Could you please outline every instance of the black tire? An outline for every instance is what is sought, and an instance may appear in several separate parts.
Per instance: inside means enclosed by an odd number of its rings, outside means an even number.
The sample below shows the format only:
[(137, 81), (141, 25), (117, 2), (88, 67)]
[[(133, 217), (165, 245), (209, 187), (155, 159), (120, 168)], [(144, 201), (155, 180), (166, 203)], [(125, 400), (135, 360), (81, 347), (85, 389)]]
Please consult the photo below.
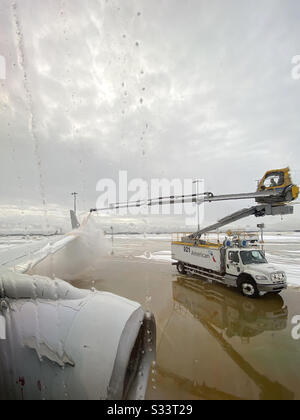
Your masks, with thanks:
[(177, 269), (180, 274), (186, 274), (186, 272), (184, 264), (182, 262), (178, 262), (177, 265)]
[(258, 298), (260, 294), (259, 293), (259, 289), (258, 291), (257, 285), (253, 279), (251, 278), (243, 277), (239, 283), (239, 287), (238, 287), (241, 294), (246, 297), (253, 299)]

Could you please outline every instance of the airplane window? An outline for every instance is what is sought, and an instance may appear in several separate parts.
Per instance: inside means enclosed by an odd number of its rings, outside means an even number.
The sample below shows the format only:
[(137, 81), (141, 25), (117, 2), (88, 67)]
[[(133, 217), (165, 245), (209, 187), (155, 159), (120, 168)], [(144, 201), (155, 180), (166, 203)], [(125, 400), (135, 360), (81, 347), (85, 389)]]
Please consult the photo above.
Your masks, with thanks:
[[(300, 36), (300, 2), (217, 0), (0, 0), (0, 399), (42, 400), (141, 399), (155, 400), (254, 399), (279, 399), (285, 396), (300, 400), (300, 351), (300, 341), (291, 340), (291, 314), (300, 314), (300, 269), (299, 206), (286, 206), (297, 194), (297, 188), (283, 190), (294, 178), (285, 167), (298, 168), (300, 148), (299, 137), (300, 81), (289, 79), (290, 56), (274, 53), (285, 49), (291, 54)], [(247, 274), (263, 279), (262, 271), (269, 273), (265, 254), (271, 263), (286, 271), (292, 285), (280, 296), (250, 301), (245, 296), (256, 292), (250, 283), (236, 290), (240, 284), (232, 275)], [(191, 414), (175, 403), (173, 412), (157, 410), (156, 414)], [(260, 217), (270, 213), (287, 215), (282, 222), (279, 217), (266, 217), (266, 230)], [(282, 276), (274, 274), (276, 287)], [(285, 235), (271, 234), (272, 227)], [(261, 244), (256, 233), (261, 225)], [(287, 216), (294, 208), (295, 218)]]

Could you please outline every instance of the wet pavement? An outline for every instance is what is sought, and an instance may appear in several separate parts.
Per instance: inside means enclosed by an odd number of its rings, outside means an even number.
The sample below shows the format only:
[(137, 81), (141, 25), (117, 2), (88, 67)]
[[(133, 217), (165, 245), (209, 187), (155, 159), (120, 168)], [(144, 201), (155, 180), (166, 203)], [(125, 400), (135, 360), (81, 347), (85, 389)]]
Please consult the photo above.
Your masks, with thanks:
[[(79, 280), (73, 281), (73, 285), (83, 288), (94, 288), (118, 294), (141, 303), (145, 310), (151, 310), (155, 315), (157, 326), (157, 363), (151, 374), (147, 395), (147, 399), (300, 399), (300, 340), (293, 339), (292, 334), (293, 329), (292, 318), (296, 315), (300, 315), (300, 288), (290, 287), (278, 296), (265, 296), (256, 300), (244, 298), (237, 291), (218, 284), (210, 284), (199, 278), (187, 276), (181, 277), (168, 260), (170, 241), (168, 237), (147, 238), (130, 236), (115, 237), (112, 256), (103, 258)], [(270, 242), (267, 246), (267, 252), (276, 259), (278, 244)], [(300, 250), (299, 243), (296, 241), (285, 248), (293, 256)], [(292, 256), (291, 265), (295, 262)]]

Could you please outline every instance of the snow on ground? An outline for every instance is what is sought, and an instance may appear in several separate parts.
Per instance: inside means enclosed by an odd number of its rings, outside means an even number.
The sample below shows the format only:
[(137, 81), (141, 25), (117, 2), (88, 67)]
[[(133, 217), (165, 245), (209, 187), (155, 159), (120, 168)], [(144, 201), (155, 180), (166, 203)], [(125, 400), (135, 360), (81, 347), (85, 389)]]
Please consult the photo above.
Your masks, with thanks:
[(138, 258), (152, 260), (157, 261), (161, 261), (169, 263), (174, 261), (176, 260), (172, 260), (171, 255), (171, 251), (160, 251), (151, 253), (150, 252), (146, 252), (142, 255), (138, 256), (135, 257)]
[[(128, 239), (126, 240), (133, 238), (131, 239), (146, 240), (170, 240), (172, 239), (172, 235), (170, 234), (114, 234), (114, 238), (119, 239)], [(107, 238), (111, 238), (111, 235), (107, 235)]]

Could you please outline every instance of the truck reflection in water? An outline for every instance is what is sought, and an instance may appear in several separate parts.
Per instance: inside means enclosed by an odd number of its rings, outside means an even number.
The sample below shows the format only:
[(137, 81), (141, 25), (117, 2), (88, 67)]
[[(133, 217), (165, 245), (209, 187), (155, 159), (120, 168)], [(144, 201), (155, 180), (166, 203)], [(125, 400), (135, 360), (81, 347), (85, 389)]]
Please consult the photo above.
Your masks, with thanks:
[(183, 306), (190, 311), (192, 315), (201, 321), (206, 322), (219, 329), (222, 329), (228, 338), (236, 337), (241, 337), (244, 342), (266, 331), (277, 331), (284, 330), (287, 326), (288, 314), (288, 310), (284, 303), (283, 299), (278, 295), (267, 297), (261, 300), (249, 300), (242, 298), (232, 291), (221, 287), (212, 287), (209, 283), (205, 282), (178, 277), (178, 281), (173, 283), (173, 296), (175, 301)]
[[(158, 364), (158, 374), (161, 381), (171, 381), (187, 393), (199, 399), (234, 399), (289, 400), (294, 399), (294, 393), (286, 386), (273, 379), (274, 374), (277, 380), (277, 365), (273, 367), (278, 359), (280, 364), (281, 355), (276, 353), (276, 348), (271, 347), (272, 355), (268, 350), (270, 336), (287, 328), (288, 316), (288, 310), (280, 296), (271, 296), (258, 300), (249, 301), (232, 290), (228, 290), (222, 286), (208, 283), (199, 279), (195, 280), (177, 276), (177, 281), (173, 282), (174, 309), (160, 344), (162, 355)], [(183, 347), (186, 358), (182, 363), (186, 365), (180, 372), (175, 370), (168, 354), (181, 354)], [(175, 325), (181, 326), (180, 339), (172, 334)], [(193, 330), (188, 328), (187, 320), (193, 319)], [(266, 332), (267, 338), (263, 336)]]

